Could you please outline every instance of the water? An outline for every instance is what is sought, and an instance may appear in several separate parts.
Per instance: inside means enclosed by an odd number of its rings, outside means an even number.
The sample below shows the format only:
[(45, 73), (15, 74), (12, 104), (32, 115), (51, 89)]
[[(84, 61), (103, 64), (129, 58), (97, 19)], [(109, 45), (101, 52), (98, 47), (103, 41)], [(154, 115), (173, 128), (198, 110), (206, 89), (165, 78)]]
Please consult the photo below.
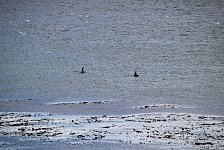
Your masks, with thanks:
[[(223, 109), (224, 103), (224, 27), (224, 1), (214, 0), (177, 1), (169, 0), (159, 1), (155, 0), (149, 1), (140, 0), (102, 1), (95, 0), (77, 1), (70, 0), (66, 1), (55, 0), (49, 1), (11, 1), (2, 0), (0, 4), (0, 54), (0, 99), (36, 99), (42, 102), (53, 101), (92, 101), (100, 99), (130, 100), (134, 102), (157, 103), (179, 103)], [(78, 73), (84, 65), (86, 74)], [(141, 75), (137, 78), (133, 77), (134, 71)]]

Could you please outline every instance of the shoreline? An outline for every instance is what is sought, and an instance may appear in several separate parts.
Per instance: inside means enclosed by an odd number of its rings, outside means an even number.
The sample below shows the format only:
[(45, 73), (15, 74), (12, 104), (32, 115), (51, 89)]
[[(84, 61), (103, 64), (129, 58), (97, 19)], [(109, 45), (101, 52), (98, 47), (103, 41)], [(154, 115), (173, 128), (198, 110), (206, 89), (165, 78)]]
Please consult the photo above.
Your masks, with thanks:
[(201, 106), (195, 105), (195, 106), (179, 103), (171, 103), (167, 102), (167, 103), (145, 102), (137, 102), (129, 100), (107, 100), (83, 101), (77, 101), (79, 102), (71, 101), (67, 102), (63, 101), (55, 102), (45, 102), (36, 100), (32, 100), (28, 99), (29, 100), (0, 100), (0, 112), (39, 112), (54, 113), (72, 115), (124, 115), (140, 113), (168, 112), (173, 113), (171, 112), (182, 113), (190, 113), (210, 115), (219, 115), (224, 116), (224, 112), (221, 106)]
[[(65, 147), (69, 145), (81, 149), (89, 145), (94, 145), (95, 148), (100, 142), (100, 145), (115, 146), (117, 150), (116, 144), (125, 144), (142, 146), (146, 149), (152, 146), (156, 149), (161, 149), (169, 147), (169, 149), (176, 149), (180, 148), (193, 149), (220, 149), (224, 148), (224, 115), (216, 114), (206, 114), (202, 108), (178, 104), (154, 104), (132, 103), (128, 101), (121, 100), (117, 101), (109, 100), (111, 101), (105, 100), (86, 102), (88, 101), (74, 103), (72, 102), (63, 102), (48, 104), (50, 103), (45, 104), (32, 100), (28, 100), (24, 101), (0, 101), (0, 136), (4, 139), (17, 137), (16, 139), (24, 138), (33, 141), (30, 143), (46, 142), (53, 146), (52, 143), (59, 142), (65, 145)], [(9, 148), (11, 147), (15, 147), (15, 145), (5, 142), (1, 142), (0, 146)], [(1, 108), (8, 109), (5, 111)]]
[(52, 142), (59, 141), (65, 141), (71, 144), (84, 144), (100, 142), (109, 143), (149, 144), (170, 145), (175, 147), (179, 146), (197, 148), (219, 149), (224, 147), (224, 116), (213, 116), (179, 113), (156, 113), (124, 115), (108, 116), (71, 116), (56, 114), (30, 113), (1, 113), (1, 125), (0, 134), (7, 136), (23, 136), (29, 139)]

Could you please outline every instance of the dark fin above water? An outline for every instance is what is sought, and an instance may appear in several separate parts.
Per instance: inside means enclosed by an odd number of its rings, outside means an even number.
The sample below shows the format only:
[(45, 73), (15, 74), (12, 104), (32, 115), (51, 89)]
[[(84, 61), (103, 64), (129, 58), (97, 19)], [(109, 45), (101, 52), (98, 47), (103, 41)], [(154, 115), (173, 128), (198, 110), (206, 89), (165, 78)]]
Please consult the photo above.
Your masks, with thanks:
[(134, 77), (139, 77), (139, 76), (136, 72), (135, 70)]
[(83, 74), (85, 73), (84, 68), (83, 66), (82, 69), (80, 73)]

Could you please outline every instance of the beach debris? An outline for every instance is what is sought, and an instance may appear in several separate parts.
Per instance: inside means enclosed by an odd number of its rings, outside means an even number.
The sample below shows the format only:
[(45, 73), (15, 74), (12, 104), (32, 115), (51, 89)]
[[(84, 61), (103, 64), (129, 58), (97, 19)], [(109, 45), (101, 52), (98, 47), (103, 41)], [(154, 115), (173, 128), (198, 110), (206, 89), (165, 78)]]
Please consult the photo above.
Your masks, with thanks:
[(54, 114), (28, 113), (12, 113), (0, 113), (0, 120), (1, 124), (0, 129), (0, 135), (18, 135), (41, 140), (65, 140), (65, 139), (74, 141), (80, 144), (87, 142), (102, 141), (106, 142), (113, 141), (124, 143), (147, 144), (153, 143), (164, 144), (173, 144), (190, 147), (196, 147), (208, 149), (218, 149), (224, 145), (224, 123), (223, 125), (224, 116), (214, 116), (179, 113), (149, 113), (129, 115), (121, 115), (109, 116), (105, 115), (93, 116), (70, 116)]
[(76, 105), (91, 104), (100, 104), (113, 103), (113, 101), (105, 100), (101, 100), (97, 101), (93, 101), (92, 102), (90, 101), (85, 101), (76, 103), (78, 102), (63, 102), (51, 103), (49, 104), (56, 105)]
[(188, 107), (183, 106), (176, 104), (153, 104), (155, 105), (150, 105), (138, 106), (134, 108), (137, 109), (145, 109), (156, 108), (160, 108), (173, 109), (188, 108)]
[(93, 116), (95, 117), (92, 117), (85, 119), (89, 122), (87, 123), (97, 122), (101, 122), (101, 120), (99, 120), (97, 116)]

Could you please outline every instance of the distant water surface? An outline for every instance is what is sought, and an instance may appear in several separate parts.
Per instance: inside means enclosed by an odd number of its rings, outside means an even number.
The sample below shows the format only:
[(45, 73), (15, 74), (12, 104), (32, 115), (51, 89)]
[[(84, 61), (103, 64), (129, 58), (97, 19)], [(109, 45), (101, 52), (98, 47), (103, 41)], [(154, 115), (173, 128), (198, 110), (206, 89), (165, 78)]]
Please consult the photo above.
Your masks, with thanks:
[[(192, 105), (200, 105), (224, 108), (224, 102), (224, 5), (224, 1), (217, 0), (173, 1), (159, 1), (155, 0), (149, 1), (140, 0), (102, 1), (95, 0), (79, 1), (70, 0), (66, 1), (55, 0), (51, 1), (27, 1), (1, 0), (0, 6), (0, 99), (36, 99), (42, 101), (93, 101), (101, 99), (106, 99), (142, 101), (148, 103), (182, 103)], [(86, 74), (78, 73), (84, 65)], [(137, 78), (133, 77), (134, 71), (141, 75)]]

